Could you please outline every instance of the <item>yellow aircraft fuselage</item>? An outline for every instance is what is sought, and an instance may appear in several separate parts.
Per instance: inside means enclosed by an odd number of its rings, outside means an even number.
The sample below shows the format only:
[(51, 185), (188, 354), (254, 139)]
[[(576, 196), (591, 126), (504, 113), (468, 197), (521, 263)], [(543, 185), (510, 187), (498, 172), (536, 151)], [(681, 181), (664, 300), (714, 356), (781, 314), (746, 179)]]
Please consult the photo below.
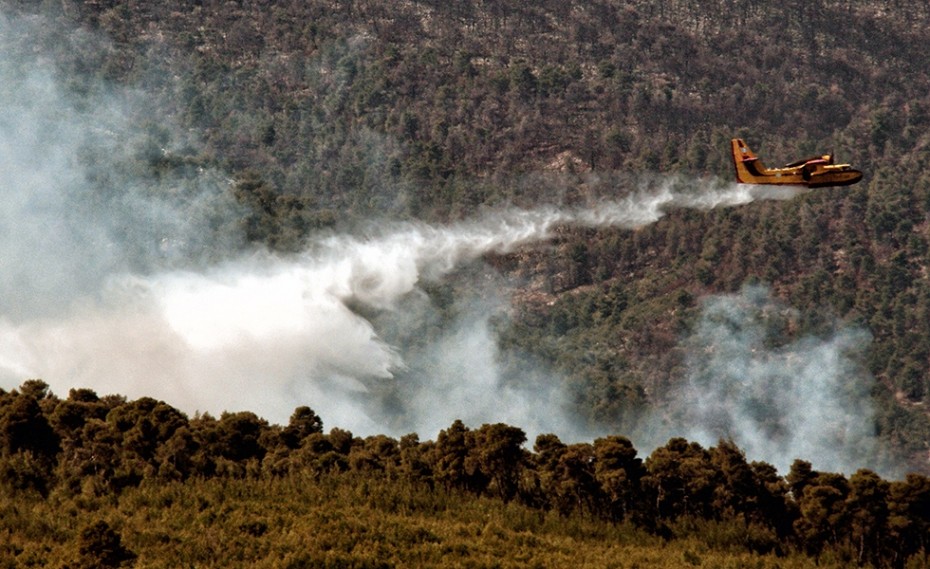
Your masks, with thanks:
[(820, 187), (853, 185), (862, 179), (862, 172), (853, 168), (848, 164), (834, 164), (832, 155), (825, 155), (808, 158), (791, 163), (781, 168), (767, 168), (742, 139), (732, 139), (731, 144), (732, 155), (738, 183), (750, 184), (793, 185), (815, 188)]

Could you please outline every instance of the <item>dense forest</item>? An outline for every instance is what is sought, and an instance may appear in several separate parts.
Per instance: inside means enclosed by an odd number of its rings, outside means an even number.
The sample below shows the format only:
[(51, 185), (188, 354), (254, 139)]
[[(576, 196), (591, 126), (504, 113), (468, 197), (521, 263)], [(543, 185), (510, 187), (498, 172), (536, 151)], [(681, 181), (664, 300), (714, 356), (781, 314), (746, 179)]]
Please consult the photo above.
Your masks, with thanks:
[[(591, 207), (667, 178), (712, 186), (732, 178), (727, 141), (742, 136), (770, 163), (828, 151), (866, 172), (859, 185), (709, 211), (670, 209), (656, 222), (632, 228), (561, 226), (544, 246), (492, 252), (462, 270), (468, 278), (438, 279), (418, 289), (437, 316), (405, 329), (395, 322), (395, 312), (355, 300), (346, 304), (411, 364), (369, 389), (371, 415), (399, 428), (407, 426), (404, 385), (429, 382), (434, 372), (423, 344), (464, 310), (458, 300), (485, 295), (479, 281), (504, 290), (509, 304), (489, 320), (505, 384), (546, 392), (530, 369), (546, 369), (568, 396), (565, 406), (590, 433), (613, 433), (575, 444), (541, 433), (528, 452), (525, 425), (453, 423), (439, 433), (358, 437), (337, 427), (325, 435), (313, 401), (300, 401), (288, 426), (275, 426), (249, 411), (189, 415), (153, 398), (130, 399), (77, 388), (62, 400), (32, 375), (9, 380), (0, 394), (0, 458), (3, 470), (3, 563), (114, 566), (182, 555), (176, 526), (152, 531), (129, 511), (186, 503), (211, 513), (210, 497), (228, 489), (246, 500), (225, 506), (236, 522), (190, 522), (230, 541), (286, 535), (291, 518), (279, 512), (274, 522), (258, 513), (269, 501), (302, 499), (300, 484), (322, 484), (378, 513), (402, 511), (408, 517), (466, 510), (471, 499), (514, 525), (477, 529), (511, 541), (577, 539), (591, 547), (592, 535), (650, 547), (664, 540), (688, 544), (655, 564), (702, 565), (702, 556), (753, 554), (759, 566), (822, 563), (904, 567), (926, 563), (930, 426), (930, 222), (930, 7), (898, 0), (557, 2), (467, 1), (138, 2), (129, 0), (22, 2), (0, 1), (4, 77), (49, 60), (72, 107), (63, 111), (99, 120), (87, 139), (106, 142), (118, 128), (87, 108), (107, 99), (141, 125), (131, 140), (115, 139), (68, 159), (102, 165), (118, 150), (131, 156), (115, 170), (92, 173), (93, 199), (75, 208), (127, 240), (148, 237), (138, 205), (122, 195), (130, 184), (180, 206), (215, 235), (176, 244), (158, 237), (159, 262), (189, 267), (240, 249), (298, 256), (318, 236), (365, 233), (375, 221), (453, 224), (500, 208)], [(853, 329), (868, 337), (867, 348), (853, 354), (851, 390), (865, 391), (872, 414), (852, 409), (874, 434), (879, 448), (858, 471), (820, 472), (799, 449), (788, 473), (745, 455), (736, 432), (705, 446), (676, 437), (639, 459), (631, 442), (657, 418), (666, 426), (692, 417), (676, 406), (695, 352), (711, 360), (713, 345), (681, 343), (709, 317), (708, 298), (744, 294), (748, 285), (769, 291), (748, 318), (764, 330), (759, 345), (791, 372), (800, 344), (832, 341)], [(376, 540), (358, 520), (341, 520), (382, 548), (356, 552), (331, 528), (330, 543), (296, 557), (295, 548), (236, 550), (243, 562), (271, 556), (282, 566), (379, 566), (440, 563), (435, 557), (401, 558), (384, 543), (449, 544), (464, 558), (469, 542), (417, 523), (381, 528)], [(3, 264), (3, 333), (24, 309), (50, 310), (13, 270)], [(199, 203), (188, 194), (208, 172), (225, 185), (224, 194)], [(35, 280), (96, 287), (69, 275), (70, 265)], [(762, 434), (777, 439), (784, 426), (777, 416), (761, 416)], [(145, 271), (142, 249), (130, 251), (128, 269)], [(126, 210), (129, 221), (110, 228), (106, 212)], [(878, 474), (876, 456), (893, 465), (891, 482)], [(20, 242), (39, 242), (43, 235), (20, 225)], [(3, 100), (16, 95), (16, 82), (3, 82)], [(699, 552), (687, 541), (696, 535), (712, 553)], [(116, 101), (118, 92), (145, 93), (143, 98)], [(471, 559), (472, 566), (493, 566), (488, 557)], [(396, 502), (371, 506), (379, 493)], [(16, 118), (2, 114), (3, 135)], [(15, 156), (20, 139), (1, 147)]]
[[(849, 475), (814, 470), (809, 462), (797, 459), (784, 476), (765, 462), (748, 462), (740, 449), (726, 440), (710, 448), (675, 437), (643, 459), (627, 437), (611, 435), (586, 443), (565, 444), (554, 434), (538, 435), (529, 452), (525, 431), (500, 422), (471, 428), (456, 420), (433, 441), (421, 442), (415, 433), (396, 439), (381, 434), (362, 438), (337, 427), (324, 434), (322, 419), (308, 406), (297, 407), (286, 426), (270, 425), (250, 411), (190, 418), (165, 403), (149, 398), (100, 397), (90, 389), (72, 390), (67, 399), (57, 397), (38, 379), (0, 396), (0, 479), (2, 483), (0, 561), (10, 566), (117, 567), (138, 559), (143, 566), (176, 566), (179, 562), (218, 566), (317, 567), (473, 566), (523, 566), (546, 559), (558, 564), (552, 539), (601, 542), (587, 553), (591, 566), (628, 566), (609, 549), (623, 543), (654, 551), (661, 541), (675, 540), (674, 553), (649, 561), (648, 565), (677, 566), (726, 561), (741, 566), (750, 558), (761, 568), (818, 561), (827, 566), (917, 567), (926, 564), (930, 522), (930, 477), (914, 474), (890, 483), (866, 468)], [(458, 543), (449, 532), (450, 519), (467, 525), (470, 515), (462, 500), (479, 501), (483, 528)], [(493, 545), (503, 559), (485, 560), (487, 539), (507, 541), (509, 533), (516, 542)], [(583, 559), (579, 553), (565, 552), (567, 558)], [(400, 513), (410, 519), (383, 519)], [(472, 552), (473, 539), (483, 544)], [(690, 546), (702, 542), (700, 553)]]

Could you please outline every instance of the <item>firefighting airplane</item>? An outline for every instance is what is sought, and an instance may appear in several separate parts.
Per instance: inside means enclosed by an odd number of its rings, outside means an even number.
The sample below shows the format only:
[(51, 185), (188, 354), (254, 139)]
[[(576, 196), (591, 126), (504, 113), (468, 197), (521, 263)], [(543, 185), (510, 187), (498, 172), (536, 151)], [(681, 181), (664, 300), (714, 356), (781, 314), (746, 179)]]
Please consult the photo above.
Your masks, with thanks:
[(861, 181), (862, 172), (854, 169), (848, 164), (834, 164), (832, 154), (812, 157), (793, 162), (781, 168), (767, 168), (742, 139), (732, 139), (731, 143), (732, 157), (736, 172), (737, 182), (747, 184), (794, 185), (812, 188), (851, 185)]

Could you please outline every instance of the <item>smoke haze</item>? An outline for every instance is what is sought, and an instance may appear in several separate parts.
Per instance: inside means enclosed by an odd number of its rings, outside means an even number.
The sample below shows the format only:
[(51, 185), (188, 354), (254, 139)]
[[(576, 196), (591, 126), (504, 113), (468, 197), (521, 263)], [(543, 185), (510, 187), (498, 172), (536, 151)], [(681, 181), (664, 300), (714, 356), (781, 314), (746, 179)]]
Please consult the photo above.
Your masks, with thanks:
[[(117, 91), (73, 77), (63, 77), (52, 61), (32, 48), (34, 38), (49, 34), (42, 19), (7, 18), (0, 12), (0, 232), (0, 311), (8, 319), (18, 320), (60, 313), (78, 297), (97, 294), (112, 275), (124, 272), (147, 272), (170, 266), (203, 263), (214, 251), (231, 249), (238, 237), (224, 222), (234, 223), (239, 211), (228, 190), (228, 183), (220, 174), (192, 164), (151, 176), (151, 164), (171, 157), (183, 162), (185, 142), (156, 116), (143, 123), (132, 117), (151, 105), (142, 94), (126, 90)], [(60, 39), (80, 47), (92, 41), (79, 31)]]
[[(549, 239), (557, 226), (568, 223), (635, 227), (657, 220), (666, 208), (682, 204), (708, 208), (746, 202), (753, 198), (741, 187), (723, 187), (699, 196), (676, 192), (667, 184), (618, 202), (604, 203), (597, 210), (511, 210), (445, 228), (410, 223), (383, 228), (380, 234), (364, 237), (338, 236), (316, 241), (304, 255), (289, 257), (256, 254), (193, 270), (171, 270), (146, 274), (115, 272), (105, 278), (96, 294), (77, 297), (71, 305), (55, 314), (5, 320), (0, 327), (3, 348), (0, 358), (12, 381), (34, 376), (45, 378), (57, 391), (76, 386), (163, 398), (187, 409), (217, 410), (248, 408), (283, 423), (297, 404), (310, 401), (336, 424), (365, 434), (384, 428), (372, 420), (360, 394), (368, 391), (371, 380), (386, 379), (405, 365), (403, 355), (378, 337), (371, 323), (349, 307), (358, 305), (390, 314), (418, 293), (422, 282), (435, 282), (458, 267), (491, 252), (502, 253)], [(447, 332), (434, 339), (422, 358), (433, 358), (435, 384), (421, 383), (404, 425), (421, 431), (416, 409), (438, 413), (437, 401), (468, 402), (467, 412), (476, 422), (524, 417), (540, 396), (499, 390), (494, 341), (488, 329), (488, 318), (495, 312), (487, 300), (471, 309)], [(540, 430), (553, 430), (566, 422), (558, 408), (538, 411), (552, 420)], [(452, 403), (445, 418), (430, 421), (431, 430), (448, 423), (463, 411)]]
[(712, 296), (703, 300), (701, 318), (683, 345), (686, 349), (688, 374), (668, 408), (676, 416), (677, 434), (709, 446), (724, 438), (735, 441), (751, 460), (766, 460), (785, 474), (796, 457), (808, 460), (818, 469), (851, 473), (864, 466), (879, 471), (892, 471), (890, 466), (879, 460), (871, 395), (875, 381), (862, 361), (872, 337), (864, 330), (837, 325), (826, 336), (793, 337), (788, 331), (801, 315), (773, 298), (765, 286), (746, 286), (739, 294)]
[[(672, 208), (708, 209), (746, 204), (759, 199), (789, 199), (804, 191), (797, 188), (763, 189), (719, 183), (663, 179), (646, 180), (619, 199), (573, 208), (505, 209), (444, 227), (411, 222), (383, 224), (367, 234), (321, 236), (300, 255), (284, 256), (245, 250), (236, 229), (241, 214), (223, 174), (192, 163), (153, 179), (140, 167), (166, 157), (183, 160), (188, 142), (163, 119), (155, 135), (151, 123), (140, 124), (133, 109), (146, 104), (139, 93), (98, 90), (78, 98), (68, 93), (52, 64), (22, 47), (38, 24), (0, 19), (0, 386), (14, 388), (27, 378), (40, 377), (59, 395), (79, 386), (100, 392), (160, 398), (188, 412), (249, 409), (276, 423), (284, 423), (297, 405), (311, 405), (328, 423), (360, 434), (417, 432), (430, 438), (458, 417), (470, 424), (505, 421), (534, 433), (553, 432), (568, 438), (589, 436), (572, 416), (559, 378), (540, 366), (525, 370), (526, 381), (518, 386), (504, 381), (491, 319), (509, 306), (503, 277), (493, 275), (475, 298), (457, 299), (455, 322), (429, 327), (441, 317), (422, 290), (491, 253), (505, 253), (547, 242), (561, 225), (636, 228), (655, 222)], [(829, 340), (782, 347), (769, 354), (738, 298), (723, 297), (706, 301), (704, 319), (688, 343), (693, 375), (678, 407), (691, 426), (690, 435), (711, 445), (719, 436), (732, 436), (752, 457), (772, 460), (782, 469), (784, 457), (808, 454), (841, 465), (854, 440), (869, 439), (851, 419), (867, 415), (861, 385), (842, 385), (847, 356), (867, 340), (858, 333), (841, 334)], [(415, 351), (403, 354), (364, 314), (375, 314), (399, 336), (434, 330), (417, 341)], [(837, 452), (831, 456), (813, 443), (815, 431), (840, 415), (846, 418), (819, 440)], [(773, 411), (781, 417), (760, 421), (757, 413)]]

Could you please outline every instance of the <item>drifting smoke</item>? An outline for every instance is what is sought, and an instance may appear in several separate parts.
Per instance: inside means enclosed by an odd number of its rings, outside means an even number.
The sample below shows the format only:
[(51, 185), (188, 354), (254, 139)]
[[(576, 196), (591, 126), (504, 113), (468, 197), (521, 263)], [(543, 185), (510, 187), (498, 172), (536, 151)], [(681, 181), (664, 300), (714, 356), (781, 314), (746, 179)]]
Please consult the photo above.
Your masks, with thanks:
[[(367, 236), (332, 236), (310, 243), (302, 255), (286, 257), (244, 251), (234, 230), (240, 215), (224, 177), (187, 160), (181, 137), (161, 120), (157, 132), (134, 119), (133, 109), (147, 106), (139, 94), (92, 89), (77, 97), (67, 92), (53, 67), (26, 47), (43, 24), (6, 21), (0, 14), (0, 383), (9, 389), (32, 377), (42, 377), (59, 395), (74, 387), (89, 387), (99, 392), (158, 397), (189, 412), (249, 409), (282, 424), (296, 406), (309, 404), (328, 421), (358, 434), (418, 432), (429, 437), (458, 417), (470, 424), (505, 421), (529, 430), (582, 438), (559, 382), (544, 369), (520, 370), (528, 380), (518, 385), (504, 379), (491, 319), (507, 307), (506, 284), (492, 279), (473, 298), (458, 302), (456, 321), (439, 325), (439, 316), (423, 289), (491, 253), (504, 253), (548, 241), (561, 225), (637, 228), (654, 222), (672, 208), (708, 209), (746, 204), (758, 199), (790, 199), (802, 191), (663, 179), (643, 181), (620, 199), (573, 208), (509, 209), (444, 227), (413, 223), (385, 225)], [(758, 307), (761, 293), (750, 293), (750, 300), (726, 297), (708, 301), (702, 323), (691, 340), (693, 377), (681, 400), (693, 437), (711, 444), (720, 436), (735, 438), (749, 453), (783, 465), (789, 455), (819, 456), (839, 464), (870, 437), (851, 416), (868, 416), (862, 383), (844, 381), (850, 353), (865, 339), (842, 331), (832, 339), (768, 349), (748, 306)], [(385, 321), (401, 336), (427, 332), (404, 354), (381, 332)], [(144, 173), (166, 159), (176, 166), (156, 177)]]
[[(287, 258), (255, 255), (199, 270), (173, 270), (148, 275), (113, 273), (96, 296), (80, 298), (59, 314), (0, 323), (0, 363), (8, 371), (9, 383), (33, 376), (46, 378), (53, 387), (89, 386), (99, 390), (160, 397), (191, 410), (249, 409), (282, 423), (297, 404), (309, 401), (335, 424), (363, 433), (390, 431), (371, 418), (364, 395), (375, 378), (387, 379), (404, 365), (404, 358), (378, 336), (370, 322), (349, 308), (356, 305), (389, 312), (419, 292), (421, 283), (435, 280), (489, 252), (503, 253), (551, 238), (556, 227), (568, 223), (635, 228), (657, 220), (668, 207), (712, 207), (750, 202), (754, 197), (743, 187), (725, 186), (699, 194), (665, 185), (640, 191), (623, 201), (603, 203), (594, 210), (513, 210), (446, 227), (412, 224), (400, 225), (366, 238), (340, 236), (318, 241), (303, 255)], [(563, 430), (567, 421), (561, 410), (538, 406), (560, 398), (508, 390), (499, 384), (495, 344), (488, 327), (489, 312), (470, 311), (456, 327), (431, 342), (423, 359), (434, 358), (436, 383), (419, 383), (416, 395), (403, 410), (405, 427), (429, 433), (462, 414), (474, 420), (527, 419), (540, 430)], [(416, 415), (428, 411), (432, 417), (426, 431)], [(437, 418), (437, 402), (449, 402), (443, 419)]]
[(710, 297), (704, 301), (701, 319), (686, 342), (689, 375), (670, 407), (680, 418), (679, 435), (711, 446), (721, 439), (733, 440), (753, 460), (764, 460), (776, 466), (780, 472), (787, 472), (795, 457), (810, 460), (817, 469), (850, 473), (861, 467), (890, 470), (878, 457), (870, 391), (875, 382), (861, 360), (871, 336), (861, 329), (840, 328), (823, 337), (792, 338), (788, 330), (800, 315), (772, 298), (765, 287), (748, 286), (739, 294)]
[[(162, 123), (133, 121), (133, 111), (150, 106), (141, 94), (128, 91), (116, 92), (72, 76), (62, 78), (50, 60), (33, 48), (37, 37), (50, 42), (47, 21), (19, 18), (11, 21), (0, 11), (0, 312), (8, 319), (23, 320), (64, 311), (78, 296), (96, 294), (113, 274), (202, 262), (217, 250), (229, 250), (237, 236), (223, 225), (235, 219), (238, 209), (228, 192), (228, 183), (218, 174), (191, 163), (151, 176), (152, 164), (173, 159), (181, 166), (186, 158), (184, 147)], [(81, 50), (94, 40), (77, 31), (55, 39)]]

